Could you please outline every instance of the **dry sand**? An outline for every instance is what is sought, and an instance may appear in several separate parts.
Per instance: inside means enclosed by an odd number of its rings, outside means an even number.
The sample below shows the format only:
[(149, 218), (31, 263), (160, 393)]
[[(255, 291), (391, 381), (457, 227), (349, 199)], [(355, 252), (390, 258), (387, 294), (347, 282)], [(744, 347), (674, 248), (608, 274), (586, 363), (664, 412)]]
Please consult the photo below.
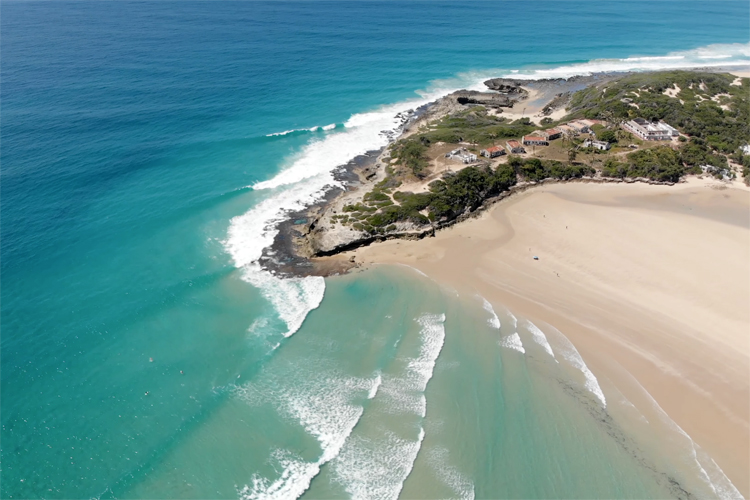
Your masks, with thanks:
[(478, 293), (532, 320), (542, 320), (558, 328), (570, 338), (601, 382), (612, 384), (628, 396), (622, 368), (634, 376), (676, 423), (714, 458), (744, 496), (750, 497), (750, 241), (750, 190), (736, 182), (730, 189), (716, 181), (693, 180), (676, 186), (605, 184), (545, 184), (502, 202), (480, 217), (439, 232), (436, 237), (417, 241), (386, 241), (345, 254), (364, 264), (405, 263), (456, 289)]

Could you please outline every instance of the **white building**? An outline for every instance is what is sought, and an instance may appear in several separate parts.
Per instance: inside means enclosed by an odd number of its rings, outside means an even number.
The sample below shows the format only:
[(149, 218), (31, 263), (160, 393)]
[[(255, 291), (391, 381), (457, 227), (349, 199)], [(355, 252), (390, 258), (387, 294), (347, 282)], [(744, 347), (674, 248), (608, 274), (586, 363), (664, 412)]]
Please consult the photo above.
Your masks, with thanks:
[(477, 155), (474, 154), (467, 151), (466, 148), (460, 148), (451, 151), (445, 154), (445, 157), (451, 159), (460, 161), (466, 164), (472, 163), (477, 161)]
[(608, 142), (588, 139), (583, 142), (582, 147), (590, 147), (605, 151), (610, 149), (612, 145)]
[(621, 127), (625, 130), (632, 133), (643, 140), (669, 140), (673, 137), (679, 136), (679, 132), (673, 127), (664, 122), (650, 122), (641, 118), (637, 118), (623, 123)]

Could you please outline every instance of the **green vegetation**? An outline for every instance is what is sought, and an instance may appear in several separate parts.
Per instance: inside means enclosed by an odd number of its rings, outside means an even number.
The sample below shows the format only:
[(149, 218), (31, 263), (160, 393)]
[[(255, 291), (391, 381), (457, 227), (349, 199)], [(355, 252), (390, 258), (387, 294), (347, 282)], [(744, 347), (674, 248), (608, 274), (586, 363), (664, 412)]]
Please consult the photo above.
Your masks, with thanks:
[(469, 166), (456, 173), (450, 173), (443, 178), (430, 183), (428, 192), (416, 193), (395, 191), (392, 198), (384, 194), (382, 186), (390, 182), (389, 178), (380, 183), (376, 189), (364, 196), (364, 204), (346, 205), (343, 209), (346, 214), (333, 216), (332, 220), (345, 224), (350, 224), (352, 228), (374, 234), (395, 231), (397, 222), (410, 222), (423, 225), (433, 221), (442, 221), (451, 220), (467, 211), (473, 211), (486, 199), (508, 189), (516, 183), (516, 172), (510, 165), (501, 165), (495, 170), (482, 166)]
[(625, 163), (612, 158), (607, 160), (602, 169), (602, 175), (609, 177), (629, 178), (643, 177), (662, 182), (677, 182), (686, 171), (681, 163), (680, 154), (669, 146), (661, 146), (656, 148), (640, 150), (627, 155)]
[[(707, 147), (721, 153), (734, 153), (740, 146), (750, 143), (750, 79), (742, 78), (741, 86), (731, 85), (736, 77), (727, 74), (681, 71), (631, 74), (601, 87), (590, 87), (574, 94), (570, 107), (572, 116), (603, 119), (614, 122), (640, 117), (650, 120), (663, 120), (690, 136), (704, 140)], [(674, 98), (663, 93), (670, 88), (676, 93), (675, 83), (680, 90)]]
[[(519, 180), (537, 182), (547, 179), (565, 180), (596, 175), (594, 167), (576, 161), (583, 151), (593, 164), (600, 165), (603, 177), (644, 178), (665, 182), (676, 182), (686, 173), (702, 173), (701, 167), (708, 166), (707, 172), (719, 177), (733, 175), (726, 156), (741, 165), (746, 183), (750, 183), (750, 155), (745, 155), (739, 147), (750, 143), (750, 79), (741, 79), (741, 86), (731, 84), (736, 80), (732, 75), (675, 71), (629, 75), (603, 86), (584, 89), (573, 96), (569, 118), (586, 117), (606, 120), (611, 126), (596, 125), (592, 127), (597, 139), (620, 145), (607, 152), (589, 148), (580, 150), (581, 140), (573, 138), (542, 153), (557, 159), (511, 157), (494, 170), (486, 164), (468, 166), (431, 182), (426, 192), (417, 193), (397, 191), (404, 176), (424, 179), (429, 173), (430, 157), (446, 148), (431, 148), (438, 142), (453, 144), (468, 142), (482, 148), (506, 138), (517, 138), (530, 133), (538, 127), (527, 118), (512, 121), (489, 114), (484, 107), (475, 106), (445, 117), (410, 137), (395, 142), (389, 149), (398, 167), (386, 166), (387, 177), (362, 198), (362, 202), (343, 207), (343, 213), (332, 217), (333, 221), (373, 235), (396, 231), (406, 222), (419, 225), (448, 222), (481, 206), (484, 201), (511, 188)], [(619, 123), (636, 117), (664, 120), (686, 134), (677, 144), (644, 143), (618, 127)], [(641, 149), (630, 151), (628, 144), (636, 144)], [(676, 97), (663, 94), (668, 88)], [(544, 118), (544, 125), (554, 123), (548, 118)]]
[(453, 143), (468, 142), (483, 146), (488, 145), (499, 139), (518, 137), (532, 132), (536, 127), (527, 119), (523, 119), (509, 122), (504, 118), (489, 115), (484, 107), (473, 107), (459, 113), (448, 116), (430, 125), (429, 129), (403, 141), (398, 141), (394, 147), (397, 149), (401, 147), (398, 143), (414, 140), (418, 141), (425, 145), (438, 142)]
[(568, 180), (574, 178), (580, 178), (587, 175), (595, 175), (595, 170), (589, 166), (583, 165), (565, 164), (561, 162), (553, 160), (542, 161), (536, 158), (530, 158), (525, 160), (516, 156), (511, 156), (508, 160), (508, 165), (520, 176), (525, 180), (537, 182), (548, 178), (564, 180)]
[(428, 166), (428, 160), (425, 155), (428, 148), (429, 141), (422, 140), (418, 137), (412, 137), (397, 142), (393, 145), (391, 151), (392, 157), (399, 160), (399, 163), (411, 171), (413, 175), (419, 178), (423, 176), (424, 169)]

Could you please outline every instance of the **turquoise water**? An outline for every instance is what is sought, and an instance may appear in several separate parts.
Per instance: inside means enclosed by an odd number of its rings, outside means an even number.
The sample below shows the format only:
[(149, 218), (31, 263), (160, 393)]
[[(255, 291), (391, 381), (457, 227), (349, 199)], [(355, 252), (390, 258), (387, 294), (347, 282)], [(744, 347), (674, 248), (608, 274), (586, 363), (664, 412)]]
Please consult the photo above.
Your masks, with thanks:
[[(457, 306), (445, 291), (414, 276), (380, 271), (333, 279), (279, 280), (254, 265), (284, 212), (316, 198), (333, 181), (330, 171), (355, 155), (387, 143), (381, 132), (395, 127), (394, 115), (456, 88), (476, 86), (483, 77), (518, 73), (533, 77), (564, 76), (598, 70), (748, 64), (748, 3), (737, 1), (714, 8), (703, 2), (566, 2), (527, 9), (502, 4), (281, 2), (3, 2), (2, 29), (1, 278), (2, 497), (262, 497), (274, 492), (283, 498), (369, 495), (537, 497), (664, 497), (664, 482), (614, 445), (611, 435), (586, 423), (593, 415), (580, 400), (559, 389), (549, 360), (533, 366), (532, 342), (523, 342), (527, 355), (498, 345), (499, 332), (487, 328), (481, 301), (464, 296)], [(429, 343), (442, 334), (444, 348)]]

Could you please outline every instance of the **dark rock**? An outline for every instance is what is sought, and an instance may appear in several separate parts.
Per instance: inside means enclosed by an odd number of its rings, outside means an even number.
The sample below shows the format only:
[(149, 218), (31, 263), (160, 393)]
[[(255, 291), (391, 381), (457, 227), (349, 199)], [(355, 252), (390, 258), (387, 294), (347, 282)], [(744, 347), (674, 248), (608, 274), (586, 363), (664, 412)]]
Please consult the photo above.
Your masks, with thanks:
[(506, 94), (517, 94), (522, 92), (521, 85), (519, 81), (511, 79), (499, 78), (494, 78), (484, 82), (485, 85), (491, 90), (497, 91)]

